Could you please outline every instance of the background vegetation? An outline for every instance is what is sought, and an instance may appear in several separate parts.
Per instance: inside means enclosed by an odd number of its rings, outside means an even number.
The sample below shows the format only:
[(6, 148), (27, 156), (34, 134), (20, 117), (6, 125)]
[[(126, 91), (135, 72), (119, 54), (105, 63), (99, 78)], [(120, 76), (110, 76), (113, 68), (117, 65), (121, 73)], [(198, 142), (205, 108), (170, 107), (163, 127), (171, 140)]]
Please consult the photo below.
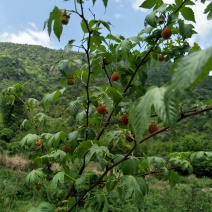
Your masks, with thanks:
[[(23, 104), (17, 101), (13, 106), (9, 105), (6, 99), (1, 98), (0, 129), (0, 183), (0, 204), (4, 211), (17, 211), (24, 212), (33, 206), (38, 206), (40, 201), (48, 201), (44, 183), (42, 190), (30, 189), (26, 186), (25, 179), (27, 172), (32, 165), (29, 159), (37, 150), (36, 146), (26, 149), (20, 148), (19, 141), (28, 133), (33, 133), (32, 129), (21, 131), (20, 126), (21, 121), (26, 117)], [(0, 43), (0, 57), (1, 63), (0, 71), (2, 79), (1, 90), (15, 83), (23, 83), (27, 89), (26, 97), (32, 97), (41, 100), (43, 97), (43, 93), (48, 93), (55, 89), (62, 89), (61, 74), (59, 71), (52, 68), (52, 64), (62, 58), (71, 56), (71, 57), (83, 59), (83, 54), (75, 52), (69, 53), (69, 55), (63, 55), (62, 50), (54, 50), (45, 48), (40, 46), (24, 45), (8, 43)], [(149, 177), (148, 180), (150, 187), (149, 195), (144, 198), (141, 211), (164, 211), (181, 211), (211, 211), (212, 187), (212, 180), (206, 176), (211, 177), (211, 167), (206, 169), (201, 167), (205, 163), (203, 160), (203, 164), (197, 164), (195, 175), (188, 177), (181, 175), (180, 184), (171, 190), (165, 182), (159, 180), (157, 174)], [(167, 157), (167, 153), (191, 151), (212, 151), (212, 138), (211, 111), (192, 117), (181, 122), (176, 129), (177, 133), (174, 135), (168, 131), (157, 136), (148, 142), (144, 143), (136, 150), (135, 155), (140, 156), (147, 154), (152, 157), (153, 155)], [(71, 131), (75, 122), (74, 118), (67, 111), (67, 106), (70, 100), (76, 98), (82, 90), (77, 82), (74, 86), (70, 87), (58, 101), (58, 103), (49, 107), (44, 113), (49, 114), (50, 119), (44, 128), (52, 133), (56, 133), (58, 129), (67, 132)], [(209, 76), (207, 79), (194, 88), (193, 93), (188, 93), (185, 97), (185, 101), (182, 101), (182, 108), (186, 110), (190, 104), (195, 109), (205, 105), (199, 105), (199, 101), (206, 102), (212, 98), (212, 77)], [(149, 67), (147, 85), (161, 85), (169, 80), (169, 72), (170, 62), (159, 62), (156, 67)], [(120, 204), (116, 192), (112, 192), (110, 199), (110, 211), (136, 211), (135, 205), (130, 201)], [(111, 151), (115, 153), (124, 153), (129, 149), (125, 146), (127, 141), (122, 140), (123, 145), (116, 145)], [(98, 84), (105, 83), (100, 78)], [(90, 168), (98, 171), (94, 165)], [(154, 117), (153, 122), (158, 121)], [(188, 174), (182, 172), (182, 175)], [(204, 178), (195, 178), (200, 176)], [(153, 76), (157, 73), (157, 77)]]

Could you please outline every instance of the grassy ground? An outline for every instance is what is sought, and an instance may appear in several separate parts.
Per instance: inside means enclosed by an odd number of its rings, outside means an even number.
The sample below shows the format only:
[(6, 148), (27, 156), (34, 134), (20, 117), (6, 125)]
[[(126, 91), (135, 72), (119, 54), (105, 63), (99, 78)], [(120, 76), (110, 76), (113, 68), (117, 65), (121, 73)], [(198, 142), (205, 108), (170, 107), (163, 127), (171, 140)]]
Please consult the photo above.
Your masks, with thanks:
[[(159, 181), (153, 176), (148, 178), (148, 182), (150, 190), (148, 195), (143, 200), (141, 212), (202, 212), (212, 212), (212, 179), (206, 178), (202, 178), (198, 179), (194, 175), (187, 177), (181, 177), (181, 182), (172, 189), (170, 189), (167, 182)], [(0, 156), (0, 202), (0, 212), (27, 212), (32, 207), (36, 206), (46, 198), (46, 194), (43, 188), (39, 191), (32, 189), (26, 187), (24, 179), (28, 170), (27, 166), (28, 162), (21, 157), (17, 156), (13, 158), (5, 157)], [(117, 198), (117, 194), (114, 192), (110, 198), (110, 212), (119, 212), (123, 211), (136, 212), (137, 210), (132, 200), (124, 203)]]

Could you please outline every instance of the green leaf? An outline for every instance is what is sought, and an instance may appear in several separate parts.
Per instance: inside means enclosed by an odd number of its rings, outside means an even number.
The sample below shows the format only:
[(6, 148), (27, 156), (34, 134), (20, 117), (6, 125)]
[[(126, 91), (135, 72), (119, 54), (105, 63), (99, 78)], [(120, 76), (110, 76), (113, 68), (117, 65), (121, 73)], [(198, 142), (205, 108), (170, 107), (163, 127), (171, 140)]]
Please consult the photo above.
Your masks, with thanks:
[(49, 147), (52, 146), (56, 149), (58, 148), (58, 144), (61, 142), (64, 142), (67, 137), (68, 136), (64, 133), (66, 132), (61, 131), (60, 132), (56, 132), (58, 133), (52, 135), (47, 141), (47, 143)]
[(111, 31), (110, 28), (111, 23), (109, 22), (107, 22), (103, 20), (98, 20), (98, 23), (100, 23), (110, 32)]
[[(49, 18), (47, 22), (48, 32), (49, 36), (51, 35), (52, 27), (52, 22), (54, 22), (53, 27), (53, 29), (55, 34), (59, 41), (60, 39), (60, 37), (62, 33), (63, 28), (62, 24), (60, 20), (61, 11), (56, 5), (50, 14)], [(45, 23), (44, 26), (45, 28)]]
[(76, 100), (69, 103), (69, 113), (73, 116), (75, 117), (78, 113), (79, 109), (79, 105), (80, 107), (78, 100)]
[(88, 25), (86, 23), (84, 19), (82, 19), (81, 24), (82, 31), (85, 33), (88, 33), (89, 32)]
[(197, 160), (197, 161), (205, 157), (205, 152), (203, 151), (198, 151), (200, 152), (195, 152), (191, 154), (190, 159), (192, 163)]
[(204, 14), (207, 14), (208, 12), (207, 19), (210, 20), (212, 19), (212, 2), (210, 3), (209, 3), (204, 11)]
[(120, 167), (124, 175), (135, 175), (138, 171), (138, 160), (136, 159), (131, 159), (127, 160), (123, 162), (122, 162)]
[(166, 90), (165, 86), (160, 88), (156, 87), (151, 87), (145, 94), (145, 95), (138, 99), (134, 104), (134, 106), (131, 111), (130, 114), (129, 120), (132, 125), (133, 131), (134, 132), (136, 141), (139, 141), (143, 136), (143, 134), (149, 124), (151, 112), (152, 112), (152, 108), (153, 106), (160, 119), (163, 120), (165, 123), (167, 118), (165, 109), (164, 98), (164, 94)]
[(82, 111), (77, 114), (75, 119), (77, 123), (79, 123), (83, 120), (85, 119), (86, 115), (85, 109), (84, 111)]
[(165, 166), (165, 162), (166, 163), (164, 159), (159, 157), (153, 156), (151, 157), (147, 157), (147, 159), (150, 165), (154, 165), (156, 168), (160, 168)]
[(195, 52), (201, 50), (201, 48), (195, 41), (194, 44), (192, 48), (190, 49), (190, 53)]
[(150, 25), (152, 27), (156, 27), (157, 25), (156, 18), (155, 17), (157, 12), (155, 11), (153, 11), (153, 12), (146, 16), (144, 24), (144, 26)]
[(42, 202), (42, 204), (41, 202), (37, 208), (38, 211), (43, 212), (51, 212), (55, 210), (55, 206), (54, 206), (51, 204), (47, 202)]
[(64, 161), (63, 160), (66, 155), (66, 153), (64, 151), (60, 150), (57, 150), (53, 151), (49, 154), (44, 155), (38, 158), (41, 159), (55, 159), (59, 158), (60, 161)]
[(180, 10), (181, 13), (184, 18), (189, 21), (193, 21), (195, 24), (195, 17), (194, 13), (192, 9), (188, 7), (182, 7)]
[(96, 1), (97, 0), (92, 0), (93, 4), (93, 7), (95, 5)]
[(27, 211), (28, 212), (50, 212), (55, 211), (55, 206), (47, 202), (43, 202), (39, 204), (37, 208), (32, 208)]
[(146, 16), (144, 24), (145, 26), (149, 25), (153, 27), (156, 27), (157, 26), (156, 15), (159, 11), (161, 13), (165, 12), (167, 6), (165, 5), (167, 4), (162, 4), (162, 5), (153, 11), (148, 15)]
[[(26, 129), (29, 124), (29, 120), (25, 119), (24, 119), (20, 126), (21, 131), (22, 130)], [(24, 144), (21, 144), (22, 147)]]
[(55, 103), (61, 94), (63, 94), (63, 93), (66, 89), (67, 88), (63, 88), (63, 89), (55, 91), (53, 93), (45, 95), (45, 96), (42, 101), (44, 108), (45, 108), (51, 104)]
[(194, 26), (191, 24), (184, 24), (184, 21), (180, 20), (179, 21), (179, 31), (182, 36), (182, 37), (184, 40), (188, 38), (191, 38), (194, 33), (197, 33), (193, 30)]
[(41, 168), (35, 170), (33, 169), (26, 177), (26, 182), (27, 184), (31, 184), (35, 185), (36, 183), (40, 183), (43, 179), (44, 178), (44, 174)]
[(117, 187), (119, 191), (120, 196), (122, 200), (127, 200), (133, 197), (135, 198), (135, 202), (137, 207), (140, 209), (142, 204), (142, 202), (144, 195), (146, 195), (148, 191), (148, 187), (145, 181), (142, 177), (135, 177), (131, 175), (125, 175), (121, 177), (120, 177)]
[(122, 94), (115, 88), (113, 87), (109, 87), (106, 89), (106, 93), (107, 93), (110, 98), (111, 96), (112, 101), (113, 100), (115, 104), (118, 104), (123, 97), (122, 98)]
[(146, 0), (138, 7), (146, 8), (144, 9), (149, 9), (153, 8), (156, 3), (156, 1), (154, 0)]
[(73, 42), (74, 44), (75, 40), (69, 40), (67, 45), (64, 47), (64, 51), (67, 53), (70, 53), (71, 52), (73, 47)]
[(177, 173), (174, 171), (170, 170), (169, 173), (169, 183), (171, 188), (174, 187), (178, 182), (179, 184), (179, 177), (178, 173)]
[(191, 164), (188, 160), (184, 159), (179, 156), (174, 156), (176, 157), (171, 157), (169, 161), (170, 163), (171, 164), (172, 164), (178, 168), (180, 168), (184, 171), (186, 170), (190, 173), (192, 173), (193, 169)]
[(35, 145), (35, 143), (38, 139), (39, 140), (40, 137), (38, 135), (34, 134), (28, 134), (20, 141), (20, 145), (22, 146), (27, 145)]
[(106, 9), (108, 2), (108, 0), (102, 0), (105, 7)]
[(115, 41), (119, 43), (121, 40), (120, 38), (111, 34), (108, 34), (106, 37), (106, 39), (109, 39)]
[(75, 149), (74, 154), (73, 160), (75, 160), (75, 158), (77, 158), (82, 159), (86, 152), (88, 152), (88, 151), (93, 144), (93, 142), (88, 140), (89, 141), (83, 141), (83, 142), (79, 144), (79, 146)]
[(208, 48), (208, 49), (197, 51), (190, 54), (186, 56), (179, 60), (178, 61), (177, 63), (172, 66), (173, 74), (170, 85), (167, 88), (164, 99), (165, 99), (166, 109), (166, 114), (167, 120), (166, 122), (169, 126), (174, 127), (174, 124), (177, 118), (178, 99), (183, 95), (186, 90), (191, 88), (195, 85), (200, 82), (204, 79), (208, 77), (209, 73), (212, 69), (212, 48)]
[(128, 39), (124, 39), (126, 40), (121, 41), (119, 45), (117, 45), (116, 49), (116, 53), (118, 53), (118, 51), (123, 50), (126, 52), (129, 52), (131, 49), (131, 41)]
[(43, 138), (47, 140), (54, 134), (51, 133), (42, 133), (41, 136), (41, 138)]
[[(107, 136), (107, 141), (108, 143), (112, 143), (113, 147), (113, 148), (119, 143), (125, 139), (125, 135), (124, 131), (120, 130), (112, 130), (108, 132), (106, 136)], [(104, 141), (104, 138), (103, 139)]]
[(78, 131), (74, 131), (70, 133), (69, 132), (68, 137), (69, 141), (72, 141), (77, 140), (78, 135)]
[(65, 173), (63, 172), (58, 172), (53, 178), (50, 182), (47, 189), (48, 196), (51, 197), (55, 195), (56, 192), (57, 194), (58, 187), (62, 187), (60, 186), (64, 184)]
[(18, 83), (13, 85), (16, 91), (16, 93), (20, 93), (19, 94), (24, 92), (24, 86), (22, 84)]
[(37, 107), (39, 105), (39, 101), (37, 99), (33, 98), (29, 98), (26, 103), (28, 107), (32, 109), (33, 108)]
[(112, 157), (112, 154), (111, 154), (106, 146), (98, 146), (97, 144), (93, 144), (95, 145), (92, 145), (86, 157), (88, 163), (90, 161), (93, 156), (97, 156), (96, 157), (100, 163), (101, 161), (102, 163), (103, 159), (104, 161), (106, 156), (110, 158)]
[(40, 112), (41, 113), (39, 113), (34, 116), (34, 120), (40, 124), (40, 125), (44, 125), (46, 122), (48, 118), (49, 117), (45, 114)]

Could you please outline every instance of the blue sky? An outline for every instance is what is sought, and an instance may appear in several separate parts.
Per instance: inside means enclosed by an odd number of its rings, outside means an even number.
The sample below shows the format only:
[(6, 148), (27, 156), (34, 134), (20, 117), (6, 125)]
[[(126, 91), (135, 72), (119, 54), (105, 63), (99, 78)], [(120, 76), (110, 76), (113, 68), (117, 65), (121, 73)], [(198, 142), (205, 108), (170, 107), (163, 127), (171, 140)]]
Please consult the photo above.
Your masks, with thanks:
[[(71, 23), (64, 27), (64, 31), (60, 43), (53, 34), (49, 37), (46, 30), (43, 31), (43, 23), (48, 18), (49, 14), (55, 5), (62, 9), (73, 9), (73, 1), (51, 0), (0, 0), (0, 42), (5, 42), (24, 43), (42, 45), (50, 48), (63, 49), (67, 42), (72, 39), (79, 40), (82, 36), (79, 25), (79, 18), (75, 15), (71, 15), (70, 22)], [(139, 31), (143, 29), (144, 18), (148, 13), (150, 11), (139, 9), (138, 7), (144, 0), (108, 0), (108, 7), (105, 11), (101, 0), (97, 0), (95, 7), (92, 7), (91, 0), (85, 0), (86, 3), (96, 16), (96, 19), (103, 19), (112, 23), (112, 34), (120, 34), (126, 37), (135, 36)], [(212, 46), (212, 40), (211, 36), (212, 32), (212, 21), (207, 21), (206, 16), (203, 12), (206, 5), (201, 4), (199, 0), (197, 4), (194, 8), (197, 23), (195, 25), (195, 29), (199, 34), (189, 40), (190, 43), (197, 42), (204, 48)], [(174, 0), (165, 0), (166, 3), (172, 3)], [(86, 9), (86, 15), (90, 16), (90, 12)]]

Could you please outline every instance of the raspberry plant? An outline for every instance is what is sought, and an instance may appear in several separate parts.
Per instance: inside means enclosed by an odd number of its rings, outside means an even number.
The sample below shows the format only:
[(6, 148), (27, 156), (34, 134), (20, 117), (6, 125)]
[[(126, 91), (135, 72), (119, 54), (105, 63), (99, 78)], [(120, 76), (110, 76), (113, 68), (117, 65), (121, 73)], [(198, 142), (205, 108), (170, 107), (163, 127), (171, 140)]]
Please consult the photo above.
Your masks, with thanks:
[[(69, 114), (75, 119), (75, 123), (70, 132), (60, 131), (54, 134), (50, 132), (42, 132), (41, 126), (49, 119), (42, 111), (35, 115), (33, 111), (38, 111), (39, 102), (32, 98), (24, 101), (24, 86), (17, 84), (4, 90), (3, 94), (10, 97), (12, 102), (17, 98), (22, 101), (28, 111), (29, 119), (22, 122), (22, 129), (29, 123), (34, 127), (36, 133), (28, 134), (19, 142), (24, 147), (34, 145), (39, 139), (42, 143), (34, 156), (34, 168), (26, 177), (27, 184), (33, 186), (47, 184), (48, 202), (42, 202), (36, 210), (61, 211), (108, 211), (109, 206), (108, 199), (111, 192), (117, 190), (121, 201), (133, 198), (139, 211), (142, 199), (148, 192), (148, 185), (145, 179), (146, 175), (158, 173), (163, 180), (168, 180), (172, 188), (178, 181), (178, 174), (173, 168), (177, 167), (192, 173), (192, 162), (204, 157), (211, 161), (211, 152), (191, 152), (170, 154), (168, 160), (156, 156), (152, 157), (145, 156), (135, 157), (134, 152), (140, 144), (157, 135), (170, 129), (174, 132), (177, 123), (184, 119), (212, 109), (211, 104), (197, 110), (185, 111), (180, 106), (180, 101), (186, 91), (191, 89), (198, 83), (204, 80), (212, 69), (212, 48), (201, 50), (198, 44), (191, 45), (186, 41), (196, 33), (192, 24), (184, 21), (195, 22), (195, 15), (190, 5), (194, 5), (196, 1), (188, 0), (177, 0), (172, 4), (166, 4), (161, 0), (146, 0), (139, 6), (153, 11), (145, 17), (145, 28), (140, 31), (134, 37), (126, 38), (121, 35), (113, 35), (108, 21), (96, 19), (93, 9), (93, 19), (89, 20), (85, 16), (86, 4), (81, 0), (74, 0), (74, 9), (69, 7), (68, 2), (65, 10), (55, 6), (45, 24), (50, 36), (53, 30), (59, 41), (62, 34), (64, 22), (61, 22), (61, 18), (64, 14), (68, 17), (76, 15), (81, 19), (80, 25), (83, 35), (81, 45), (77, 46), (74, 40), (70, 40), (65, 48), (65, 52), (70, 51), (73, 46), (78, 47), (85, 55), (85, 60), (74, 60), (68, 58), (54, 64), (53, 68), (58, 69), (61, 73), (61, 81), (65, 83), (63, 88), (45, 96), (41, 104), (45, 109), (51, 104), (55, 104), (58, 98), (64, 93), (68, 86), (66, 82), (70, 76), (75, 79), (79, 86), (84, 88), (82, 94), (74, 100), (70, 100), (68, 107)], [(171, 81), (160, 87), (153, 86), (149, 87), (145, 84), (147, 77), (146, 69), (151, 65), (157, 65), (159, 55), (165, 55), (165, 61), (170, 60), (174, 63), (171, 67)], [(126, 154), (112, 154), (109, 147), (117, 145), (124, 139), (129, 150)], [(151, 123), (152, 117), (157, 117), (160, 122), (160, 129), (151, 134), (148, 133), (148, 127)], [(87, 166), (93, 161), (101, 165), (101, 171), (97, 173), (93, 171), (88, 171)], [(210, 20), (212, 12), (212, 2), (206, 7), (205, 12)], [(99, 105), (105, 105), (106, 111), (100, 115), (97, 110)], [(61, 168), (57, 171), (51, 171), (52, 163), (58, 163)], [(124, 127), (120, 119), (122, 114), (127, 114), (127, 121)], [(111, 80), (111, 75), (115, 72), (119, 75), (119, 81)], [(171, 29), (163, 40), (163, 29)], [(103, 84), (96, 86), (97, 79), (103, 79)], [(70, 65), (76, 67), (76, 63), (82, 67), (70, 70)], [(108, 0), (102, 0), (103, 4), (107, 9)], [(102, 28), (106, 29), (109, 34), (103, 35)], [(62, 146), (69, 147), (67, 152)], [(97, 0), (92, 0), (94, 7)]]

